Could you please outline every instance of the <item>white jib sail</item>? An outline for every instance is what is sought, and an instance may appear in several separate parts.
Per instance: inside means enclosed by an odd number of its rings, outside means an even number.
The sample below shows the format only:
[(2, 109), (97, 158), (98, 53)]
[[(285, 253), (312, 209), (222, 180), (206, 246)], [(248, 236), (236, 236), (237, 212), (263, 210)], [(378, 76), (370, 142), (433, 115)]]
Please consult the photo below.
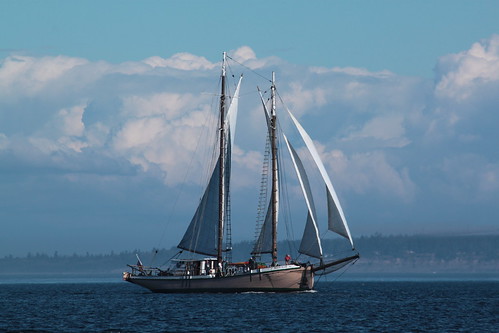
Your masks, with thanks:
[(319, 232), (316, 221), (316, 213), (309, 182), (304, 168), (300, 158), (284, 134), (283, 136), (291, 156), (292, 160), (305, 200), (308, 209), (307, 220), (304, 232), (300, 246), (299, 252), (317, 258), (322, 258), (322, 248), (320, 240)]
[(235, 134), (237, 119), (238, 107), (239, 95), (240, 87), (242, 79), (242, 75), (239, 80), (235, 91), (233, 96), (227, 113), (225, 123), (229, 125), (228, 126), (230, 134), (230, 140), (232, 146), (234, 144)]
[(313, 142), (309, 135), (293, 115), (289, 109), (286, 109), (303, 139), (313, 159), (317, 166), (326, 185), (328, 205), (328, 229), (348, 239), (354, 249), (353, 241), (342, 209), (339, 200), (321, 159)]

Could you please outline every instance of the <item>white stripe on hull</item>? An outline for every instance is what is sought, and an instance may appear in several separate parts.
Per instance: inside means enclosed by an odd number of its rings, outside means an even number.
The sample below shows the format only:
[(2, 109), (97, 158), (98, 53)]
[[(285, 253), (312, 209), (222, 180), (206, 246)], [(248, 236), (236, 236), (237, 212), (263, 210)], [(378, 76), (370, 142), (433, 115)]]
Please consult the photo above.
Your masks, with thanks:
[(296, 267), (284, 268), (253, 270), (252, 273), (223, 277), (198, 276), (176, 277), (148, 276), (128, 276), (127, 281), (149, 289), (154, 292), (163, 292), (167, 293), (182, 292), (234, 292), (257, 291), (292, 291), (309, 290), (313, 288), (314, 281), (313, 274), (310, 268)]

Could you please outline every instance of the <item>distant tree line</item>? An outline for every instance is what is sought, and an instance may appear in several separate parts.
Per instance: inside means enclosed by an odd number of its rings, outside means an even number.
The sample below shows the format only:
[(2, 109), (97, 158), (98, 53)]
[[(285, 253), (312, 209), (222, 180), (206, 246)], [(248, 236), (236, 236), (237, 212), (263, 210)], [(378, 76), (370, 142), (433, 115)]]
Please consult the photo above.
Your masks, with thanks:
[(468, 257), (479, 257), (487, 260), (491, 260), (499, 258), (499, 235), (483, 235), (461, 236), (423, 236), (419, 235), (409, 236), (385, 236), (377, 234), (369, 237), (361, 237), (355, 241), (359, 251), (363, 256), (371, 258), (382, 256), (402, 256), (405, 254), (433, 254), (436, 259), (452, 260), (457, 257), (467, 256)]
[[(489, 265), (499, 265), (499, 235), (467, 236), (406, 236), (402, 235), (390, 236), (377, 234), (371, 236), (356, 238), (354, 242), (356, 249), (360, 254), (361, 258), (359, 262), (391, 265), (395, 263), (417, 263), (422, 266), (427, 262), (442, 264), (448, 262), (466, 262), (472, 260), (476, 263), (485, 263)], [(11, 255), (0, 258), (0, 275), (33, 273), (98, 274), (118, 274), (127, 269), (127, 264), (136, 264), (138, 254), (144, 265), (160, 267), (166, 265), (169, 259), (178, 253), (179, 249), (173, 247), (168, 249), (157, 249), (146, 251), (134, 250), (117, 253), (112, 252), (108, 254), (85, 254), (61, 255), (56, 252), (51, 255), (37, 253), (28, 255), (24, 257), (15, 257)], [(326, 239), (322, 244), (325, 256), (338, 257), (351, 254), (351, 248), (344, 239)], [(247, 261), (253, 246), (253, 242), (246, 241), (233, 245), (232, 261)], [(298, 256), (299, 241), (279, 242), (281, 260), (289, 252), (294, 258)]]

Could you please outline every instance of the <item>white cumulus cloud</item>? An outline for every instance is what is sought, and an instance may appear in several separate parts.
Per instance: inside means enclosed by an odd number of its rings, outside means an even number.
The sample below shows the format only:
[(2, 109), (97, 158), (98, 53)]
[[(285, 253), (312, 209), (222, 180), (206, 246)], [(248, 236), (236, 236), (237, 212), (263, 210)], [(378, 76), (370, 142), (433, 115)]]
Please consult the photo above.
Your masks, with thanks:
[(459, 53), (443, 56), (439, 61), (437, 68), (437, 72), (440, 76), (436, 89), (437, 94), (449, 98), (454, 98), (460, 100), (467, 99), (478, 89), (482, 86), (490, 83), (490, 82), (499, 80), (499, 35), (494, 35), (489, 39), (474, 43), (470, 49)]
[[(257, 195), (266, 134), (265, 122), (256, 86), (267, 92), (272, 71), (277, 72), (278, 108), (283, 130), (291, 129), (289, 120), (285, 120), (281, 98), (297, 117), (316, 143), (340, 197), (349, 200), (347, 207), (367, 207), (374, 199), (380, 206), (371, 214), (373, 220), (400, 203), (409, 210), (398, 209), (402, 214), (418, 212), (414, 219), (427, 220), (428, 209), (420, 209), (423, 204), (433, 211), (441, 206), (456, 207), (459, 217), (472, 214), (477, 204), (493, 218), (498, 218), (499, 214), (491, 199), (499, 196), (499, 160), (497, 154), (499, 111), (499, 36), (492, 36), (457, 54), (445, 55), (438, 61), (435, 80), (402, 76), (387, 71), (373, 72), (360, 68), (322, 68), (293, 65), (277, 57), (261, 58), (248, 46), (230, 51), (228, 55), (246, 67), (231, 63), (231, 72), (237, 80), (239, 72), (244, 72), (233, 164), (239, 175), (233, 181), (236, 191), (250, 189)], [(207, 180), (207, 173), (212, 165), (217, 128), (219, 65), (200, 55), (178, 53), (168, 59), (155, 55), (143, 60), (115, 64), (66, 56), (48, 57), (8, 56), (0, 62), (0, 166), (18, 201), (4, 204), (22, 211), (21, 198), (31, 192), (45, 193), (50, 184), (70, 198), (69, 193), (104, 193), (110, 207), (124, 198), (149, 198), (141, 203), (162, 206), (180, 184), (200, 188)], [(190, 198), (179, 205), (195, 204), (197, 198)], [(90, 199), (78, 196), (78, 207)], [(257, 71), (264, 77), (254, 75), (247, 67)], [(26, 179), (38, 179), (35, 186)], [(296, 134), (287, 136), (296, 139)]]
[(207, 60), (206, 58), (188, 53), (177, 53), (170, 58), (166, 59), (156, 56), (145, 59), (143, 62), (153, 67), (168, 67), (176, 69), (185, 70), (200, 70), (213, 69), (216, 65)]

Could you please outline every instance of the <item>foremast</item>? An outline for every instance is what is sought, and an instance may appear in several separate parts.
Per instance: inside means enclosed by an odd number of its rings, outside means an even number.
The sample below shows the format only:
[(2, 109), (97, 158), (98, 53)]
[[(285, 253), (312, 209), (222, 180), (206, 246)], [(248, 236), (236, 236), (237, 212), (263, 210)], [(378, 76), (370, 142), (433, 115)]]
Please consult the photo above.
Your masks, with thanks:
[(272, 163), (272, 181), (271, 200), (272, 222), (272, 265), (277, 265), (277, 234), (278, 212), (279, 185), (278, 170), (278, 155), (277, 135), (276, 130), (277, 126), (276, 107), (276, 101), (275, 72), (272, 72), (271, 99), (270, 126), (271, 159)]
[[(198, 205), (195, 213), (182, 239), (177, 247), (183, 250), (216, 258), (216, 264), (219, 269), (222, 265), (225, 256), (224, 251), (230, 250), (230, 245), (224, 250), (224, 238), (231, 234), (228, 231), (229, 207), (230, 159), (236, 124), (239, 91), (242, 78), (240, 78), (230, 102), (229, 97), (226, 93), (227, 85), (226, 78), (227, 56), (224, 52), (222, 64), (221, 83), (219, 110), (217, 110), (220, 114), (217, 131), (218, 136), (214, 149), (217, 150), (216, 162), (203, 195)], [(227, 231), (227, 236), (223, 234)]]
[(220, 122), (219, 145), (219, 166), (220, 164), (219, 173), (219, 195), (218, 218), (217, 254), (217, 262), (219, 268), (221, 266), (223, 259), (223, 235), (225, 215), (225, 169), (226, 151), (225, 147), (226, 143), (225, 136), (225, 92), (226, 70), (226, 52), (223, 52), (222, 70), (221, 79), (221, 90), (219, 112), (220, 110)]

